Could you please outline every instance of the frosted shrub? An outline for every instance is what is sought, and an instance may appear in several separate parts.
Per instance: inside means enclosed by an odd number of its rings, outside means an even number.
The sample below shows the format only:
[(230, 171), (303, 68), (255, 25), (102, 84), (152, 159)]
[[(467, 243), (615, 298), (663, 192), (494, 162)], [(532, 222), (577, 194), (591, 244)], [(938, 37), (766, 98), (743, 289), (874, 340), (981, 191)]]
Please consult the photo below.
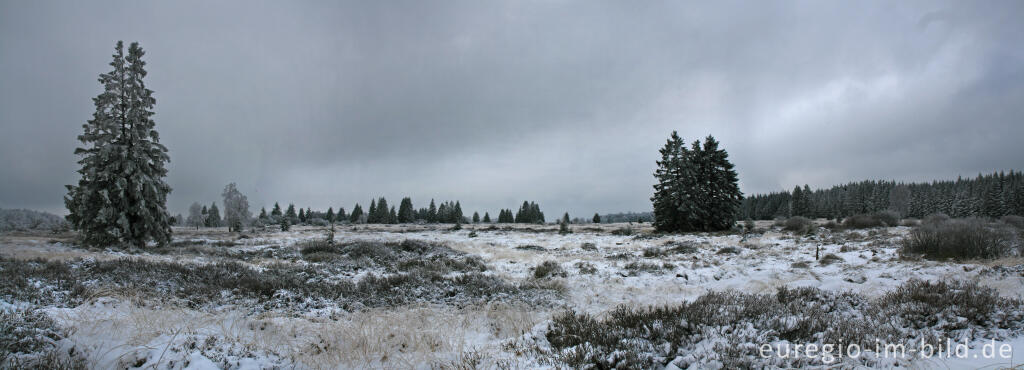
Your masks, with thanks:
[(975, 258), (996, 258), (1019, 253), (1020, 246), (1016, 244), (1015, 235), (1004, 226), (991, 224), (976, 218), (943, 221), (927, 220), (914, 229), (910, 233), (903, 241), (901, 253), (905, 255), (922, 255), (927, 258), (936, 259), (954, 258), (959, 260)]

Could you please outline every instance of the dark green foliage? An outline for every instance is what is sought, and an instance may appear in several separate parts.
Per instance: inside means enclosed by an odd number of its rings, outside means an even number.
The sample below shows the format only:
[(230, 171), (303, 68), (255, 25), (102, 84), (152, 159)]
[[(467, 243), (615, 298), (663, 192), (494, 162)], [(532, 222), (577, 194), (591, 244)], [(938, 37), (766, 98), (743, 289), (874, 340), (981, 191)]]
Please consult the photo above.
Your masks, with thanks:
[(82, 158), (78, 161), (80, 178), (77, 185), (67, 185), (68, 194), (64, 199), (69, 213), (67, 219), (75, 229), (81, 232), (82, 240), (86, 245), (101, 246), (121, 243), (144, 247), (149, 240), (161, 245), (170, 241), (171, 233), (170, 216), (166, 209), (166, 198), (172, 189), (162, 179), (168, 174), (165, 166), (169, 159), (167, 148), (161, 144), (152, 118), (155, 101), (152, 90), (147, 89), (142, 79), (147, 75), (142, 58), (144, 52), (138, 43), (132, 43), (125, 57), (122, 42), (118, 40), (111, 64), (113, 71), (101, 74), (99, 80), (105, 91), (93, 99), (96, 110), (90, 120), (82, 126), (85, 132), (77, 138), (84, 145), (75, 150), (75, 154)]
[(289, 220), (289, 223), (293, 224), (297, 224), (300, 220), (296, 211), (294, 204), (289, 204), (289, 205), (283, 216), (285, 218)]
[(270, 214), (271, 216), (280, 217), (283, 215), (282, 212), (280, 205), (276, 202), (275, 202), (274, 206)]
[(479, 223), (480, 221), (480, 217), (478, 213), (479, 212), (474, 212), (472, 218), (472, 222), (475, 223)]
[(397, 223), (410, 223), (415, 221), (414, 208), (410, 197), (406, 197), (402, 199), (397, 215)]
[(499, 213), (497, 220), (498, 223), (515, 223), (515, 218), (511, 210), (512, 209), (502, 209)]
[[(539, 205), (533, 202), (524, 201), (514, 216), (514, 223), (534, 223), (539, 224), (545, 222), (545, 218), (539, 207)], [(511, 217), (511, 210), (509, 210), (509, 217)]]
[(287, 232), (289, 231), (291, 226), (291, 222), (289, 218), (286, 217), (281, 220), (280, 225), (280, 230), (283, 232)]
[(739, 190), (737, 175), (728, 159), (728, 154), (718, 147), (718, 143), (711, 135), (704, 139), (703, 145), (696, 140), (688, 150), (683, 139), (674, 131), (661, 151), (661, 158), (657, 163), (655, 193), (651, 199), (654, 207), (654, 225), (657, 230), (667, 232), (708, 231), (728, 230), (732, 228), (742, 200), (742, 194)]
[(621, 212), (619, 213), (600, 215), (600, 220), (604, 223), (613, 223), (636, 222), (653, 222), (654, 218), (654, 212)]
[(485, 223), (491, 223), (491, 219), (489, 215), (486, 211), (482, 221)]
[(938, 259), (952, 258), (960, 260), (978, 258), (982, 259), (1003, 257), (1012, 254), (1020, 248), (1016, 242), (1017, 237), (1014, 232), (999, 224), (990, 224), (976, 218), (945, 220), (938, 218), (924, 221), (921, 225), (915, 227), (903, 241), (901, 253), (911, 255), (923, 255), (927, 258)]
[(352, 223), (356, 223), (360, 222), (363, 216), (363, 210), (361, 206), (357, 203), (356, 203), (353, 208), (352, 212), (349, 217), (349, 221)]
[(204, 224), (207, 227), (217, 227), (221, 226), (222, 222), (219, 210), (215, 201), (207, 210), (206, 217)]
[(595, 223), (601, 223), (601, 218), (599, 214), (597, 213), (595, 213), (592, 219), (592, 222)]
[[(954, 181), (937, 181), (929, 183), (898, 183), (894, 181), (865, 181), (834, 186), (828, 189), (811, 190), (806, 186), (799, 191), (762, 194), (746, 197), (740, 210), (743, 217), (766, 220), (779, 216), (790, 217), (790, 204), (794, 208), (793, 212), (808, 212), (802, 216), (814, 218), (833, 218), (872, 213), (888, 210), (894, 211), (897, 216), (920, 218), (932, 213), (943, 213), (958, 218), (974, 216), (998, 217), (1015, 214), (1024, 215), (1024, 172), (1010, 171), (977, 176), (973, 179), (958, 178)], [(805, 198), (808, 202), (805, 206), (798, 197)]]

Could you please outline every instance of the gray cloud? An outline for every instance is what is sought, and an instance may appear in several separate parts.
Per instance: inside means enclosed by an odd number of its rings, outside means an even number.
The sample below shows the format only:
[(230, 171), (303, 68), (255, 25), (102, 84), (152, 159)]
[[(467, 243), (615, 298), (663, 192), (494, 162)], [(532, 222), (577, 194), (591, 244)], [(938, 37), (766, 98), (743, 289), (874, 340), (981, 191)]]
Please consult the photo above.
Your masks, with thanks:
[(1020, 166), (1024, 90), (1024, 50), (1016, 46), (1024, 34), (1020, 2), (906, 2), (897, 4), (805, 2), (624, 3), (608, 2), (485, 2), (465, 1), (384, 3), (182, 2), (11, 2), (0, 2), (0, 157), (0, 207), (23, 207), (61, 211), (64, 184), (75, 182), (75, 139), (92, 110), (91, 98), (101, 90), (95, 77), (106, 70), (115, 40), (139, 41), (147, 51), (148, 84), (156, 93), (157, 126), (171, 152), (171, 210), (183, 213), (190, 201), (216, 201), (224, 184), (235, 180), (256, 207), (277, 201), (318, 208), (368, 202), (371, 197), (410, 195), (418, 207), (431, 199), (461, 199), (466, 209), (492, 212), (532, 199), (551, 215), (648, 209), (656, 151), (672, 129), (691, 141), (713, 133), (729, 151), (746, 193), (767, 192), (805, 183), (818, 186), (869, 178), (927, 180)]

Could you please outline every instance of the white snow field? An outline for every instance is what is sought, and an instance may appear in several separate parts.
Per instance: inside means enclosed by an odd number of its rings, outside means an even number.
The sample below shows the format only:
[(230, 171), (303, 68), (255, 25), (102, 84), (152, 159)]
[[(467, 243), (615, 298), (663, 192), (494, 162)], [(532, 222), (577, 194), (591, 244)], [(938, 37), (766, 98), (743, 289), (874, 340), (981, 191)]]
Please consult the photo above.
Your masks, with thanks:
[[(219, 229), (175, 229), (174, 244), (161, 250), (124, 251), (79, 248), (70, 244), (70, 235), (15, 233), (0, 236), (0, 310), (11, 319), (42, 313), (59, 334), (43, 337), (44, 346), (11, 355), (6, 364), (30, 364), (41, 349), (73, 357), (86, 368), (231, 369), (294, 368), (561, 368), (578, 366), (571, 358), (597, 353), (611, 363), (658, 368), (730, 368), (737, 364), (721, 357), (724, 343), (747, 355), (745, 364), (755, 367), (889, 367), (973, 369), (1012, 368), (1024, 363), (1024, 310), (1016, 300), (1024, 299), (1024, 258), (957, 262), (900, 258), (898, 248), (909, 227), (830, 231), (822, 227), (812, 236), (797, 236), (761, 221), (754, 233), (661, 235), (637, 224), (572, 225), (572, 234), (560, 235), (555, 225), (464, 225), (457, 231), (450, 225), (345, 225), (337, 227), (333, 245), (326, 244), (324, 227), (295, 227), (290, 231), (247, 232), (245, 237)], [(965, 357), (915, 356), (879, 358), (873, 348), (865, 348), (861, 357), (790, 359), (749, 357), (763, 346), (788, 349), (797, 344), (755, 326), (729, 325), (714, 330), (694, 329), (701, 339), (675, 348), (655, 340), (635, 344), (640, 354), (594, 352), (590, 344), (558, 348), (551, 333), (556, 318), (571, 310), (581, 317), (610, 318), (618, 306), (633, 309), (679, 306), (711, 292), (749, 293), (762, 300), (784, 288), (814, 287), (835, 294), (850, 292), (864, 301), (879, 300), (914, 279), (934, 282), (961, 281), (992, 289), (1008, 304), (975, 323), (944, 310), (940, 317), (923, 317), (924, 327), (893, 328), (910, 348), (951, 335), (952, 348), (966, 341)], [(46, 330), (19, 331), (9, 322), (1, 335), (38, 335)], [(658, 333), (665, 321), (646, 322), (637, 333)], [(546, 276), (535, 268), (548, 260), (552, 272)], [(619, 361), (639, 355), (641, 362)], [(632, 235), (612, 235), (626, 228)], [(895, 325), (879, 321), (868, 326)], [(735, 338), (754, 338), (735, 344)], [(819, 346), (828, 338), (817, 336)]]

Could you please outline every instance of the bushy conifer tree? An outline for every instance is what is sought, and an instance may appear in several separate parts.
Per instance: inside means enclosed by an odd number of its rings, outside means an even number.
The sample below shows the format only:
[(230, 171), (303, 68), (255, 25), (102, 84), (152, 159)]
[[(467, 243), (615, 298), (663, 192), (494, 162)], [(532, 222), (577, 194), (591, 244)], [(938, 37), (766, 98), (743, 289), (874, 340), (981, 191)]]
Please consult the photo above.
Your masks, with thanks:
[(93, 99), (96, 108), (91, 119), (83, 125), (84, 133), (77, 138), (84, 145), (75, 150), (75, 154), (82, 158), (78, 161), (80, 178), (77, 185), (67, 185), (65, 204), (69, 212), (67, 219), (74, 229), (81, 231), (82, 241), (88, 245), (100, 246), (117, 243), (144, 247), (148, 241), (154, 241), (159, 245), (169, 242), (171, 237), (170, 217), (166, 208), (166, 199), (172, 188), (163, 180), (167, 173), (168, 149), (161, 144), (152, 118), (155, 101), (152, 90), (146, 88), (143, 78), (147, 76), (142, 59), (144, 52), (137, 42), (129, 45), (128, 56), (124, 54), (123, 42), (117, 41), (111, 65), (113, 70), (98, 77), (105, 91)]

